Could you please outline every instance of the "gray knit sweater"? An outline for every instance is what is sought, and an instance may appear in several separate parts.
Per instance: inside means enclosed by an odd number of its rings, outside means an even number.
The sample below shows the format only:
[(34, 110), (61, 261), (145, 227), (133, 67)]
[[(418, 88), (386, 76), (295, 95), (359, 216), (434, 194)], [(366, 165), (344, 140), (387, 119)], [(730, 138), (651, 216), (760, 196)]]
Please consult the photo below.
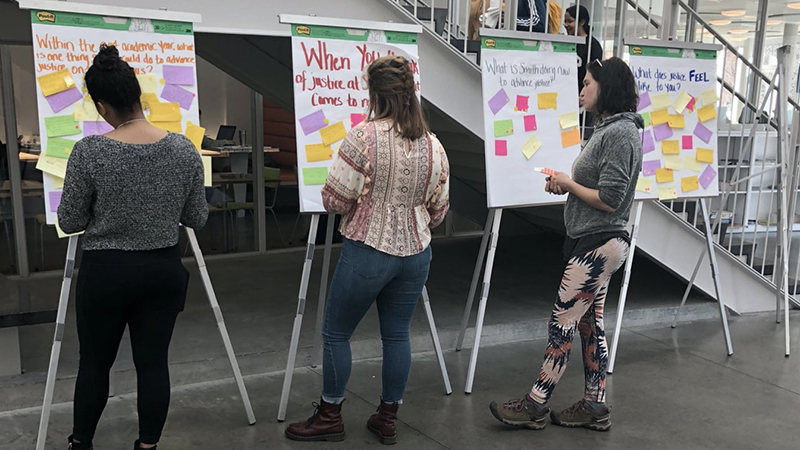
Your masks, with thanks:
[(75, 146), (69, 159), (61, 202), (58, 211), (59, 225), (65, 233), (85, 232), (81, 243), (84, 250), (110, 250), (143, 251), (175, 246), (178, 242), (179, 223), (195, 229), (203, 227), (208, 217), (204, 186), (204, 173), (201, 159), (193, 144), (182, 135), (170, 133), (165, 137), (153, 144), (127, 144), (101, 136), (90, 136), (79, 141)]
[(635, 194), (635, 188), (642, 165), (642, 143), (639, 130), (644, 124), (641, 115), (634, 113), (619, 113), (598, 123), (593, 135), (573, 164), (572, 180), (585, 187), (598, 190), (600, 199), (610, 207), (615, 208), (615, 212), (606, 212), (594, 208), (573, 195), (568, 196), (564, 211), (565, 224), (568, 237), (578, 238), (598, 233), (621, 231), (626, 228)]

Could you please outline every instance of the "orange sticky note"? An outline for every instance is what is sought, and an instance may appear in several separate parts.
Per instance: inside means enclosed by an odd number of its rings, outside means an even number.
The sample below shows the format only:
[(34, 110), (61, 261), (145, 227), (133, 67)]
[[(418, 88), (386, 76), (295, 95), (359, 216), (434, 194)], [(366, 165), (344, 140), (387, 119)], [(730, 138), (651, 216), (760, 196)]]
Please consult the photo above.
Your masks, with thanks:
[(710, 149), (698, 148), (696, 154), (696, 159), (698, 162), (713, 163), (714, 154), (713, 150)]
[(681, 179), (681, 186), (683, 192), (690, 192), (699, 189), (699, 181), (697, 176), (686, 177)]
[(717, 117), (717, 113), (716, 111), (715, 104), (710, 104), (703, 107), (698, 110), (698, 117), (701, 122), (705, 122), (709, 120), (713, 119)]
[(537, 97), (538, 109), (543, 110), (550, 109), (557, 110), (557, 97), (558, 93), (540, 93)]
[(674, 175), (672, 169), (667, 169), (661, 168), (656, 170), (656, 181), (659, 183), (663, 183), (670, 182), (674, 181)]
[(561, 136), (562, 142), (562, 147), (565, 148), (580, 144), (581, 140), (580, 132), (578, 128), (573, 129), (568, 131), (562, 132)]
[(42, 92), (45, 97), (59, 93), (75, 87), (75, 83), (68, 69), (64, 69), (37, 77), (37, 81), (40, 87)]
[(675, 129), (681, 129), (685, 128), (685, 120), (683, 114), (670, 114), (668, 121), (669, 127)]
[(331, 160), (333, 155), (333, 151), (331, 147), (323, 144), (310, 144), (305, 146), (306, 154), (306, 158), (309, 163), (322, 161)]
[(662, 153), (666, 155), (680, 155), (680, 146), (678, 140), (665, 140), (661, 142), (662, 146)]
[(651, 121), (653, 125), (660, 125), (669, 122), (670, 116), (667, 109), (660, 109), (662, 110), (652, 111), (650, 114)]

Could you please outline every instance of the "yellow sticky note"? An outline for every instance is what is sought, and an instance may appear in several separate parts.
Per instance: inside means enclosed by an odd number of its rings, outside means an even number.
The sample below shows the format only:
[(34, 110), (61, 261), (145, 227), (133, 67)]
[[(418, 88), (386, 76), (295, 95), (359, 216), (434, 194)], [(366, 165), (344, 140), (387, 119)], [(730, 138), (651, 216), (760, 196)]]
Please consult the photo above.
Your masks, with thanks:
[(687, 93), (685, 91), (681, 91), (673, 104), (673, 107), (678, 114), (682, 114), (685, 109), (690, 102), (692, 97)]
[(151, 122), (152, 125), (160, 129), (174, 133), (182, 133), (183, 131), (182, 123), (179, 120), (174, 122)]
[(201, 156), (202, 161), (204, 170), (204, 187), (212, 187), (212, 160), (211, 156)]
[(664, 158), (664, 162), (665, 168), (673, 170), (682, 170), (682, 160), (680, 156), (676, 155), (666, 155)]
[(559, 122), (562, 129), (566, 129), (579, 126), (579, 120), (577, 112), (572, 112), (559, 115)]
[(653, 181), (651, 178), (645, 177), (640, 176), (637, 181), (636, 187), (636, 191), (647, 193), (649, 193), (652, 191)]
[(692, 155), (683, 157), (683, 167), (688, 170), (691, 170), (697, 172), (701, 172), (701, 164), (697, 161), (696, 156)]
[(654, 126), (663, 124), (669, 122), (670, 115), (666, 109), (656, 110), (651, 112), (650, 115), (651, 121)]
[(345, 138), (347, 134), (345, 127), (342, 121), (341, 121), (320, 129), (320, 132), (324, 145), (328, 146)]
[(701, 122), (705, 122), (712, 119), (716, 118), (717, 114), (715, 104), (710, 104), (703, 107), (698, 110), (698, 117)]
[(143, 93), (140, 99), (141, 104), (143, 109), (150, 109), (150, 105), (160, 103), (156, 94), (152, 93)]
[(70, 72), (66, 69), (54, 72), (37, 77), (37, 81), (45, 97), (62, 92), (75, 87), (75, 83)]
[(550, 109), (557, 110), (557, 99), (558, 93), (540, 93), (537, 96), (538, 109), (543, 110)]
[(152, 122), (174, 122), (181, 121), (182, 118), (180, 110), (180, 103), (157, 103), (155, 104), (150, 104), (150, 111), (149, 120)]
[(669, 93), (663, 93), (661, 94), (651, 95), (651, 99), (652, 105), (653, 110), (665, 109), (672, 105), (672, 102)]
[(659, 183), (663, 183), (670, 182), (674, 181), (674, 172), (670, 169), (660, 168), (656, 170), (656, 181)]
[(85, 231), (77, 232), (79, 233), (69, 234), (65, 233), (60, 227), (58, 223), (58, 219), (57, 218), (54, 220), (54, 224), (56, 228), (57, 234), (59, 238), (65, 238), (78, 235), (82, 235)]
[(681, 179), (681, 186), (683, 192), (689, 192), (700, 189), (699, 183), (698, 176), (692, 176), (686, 177)]
[(685, 120), (683, 114), (670, 114), (668, 122), (669, 127), (675, 129), (681, 129), (685, 128)]
[(83, 102), (79, 102), (75, 104), (74, 109), (73, 116), (76, 121), (98, 121), (103, 120), (102, 118), (96, 109), (94, 102), (90, 99), (86, 100), (86, 98)]
[(703, 163), (713, 163), (714, 159), (714, 152), (710, 149), (698, 148), (696, 155), (696, 161)]
[(198, 151), (201, 150), (202, 141), (205, 133), (205, 128), (201, 127), (195, 125), (188, 121), (187, 124), (185, 135), (195, 146)]
[(562, 147), (565, 148), (581, 144), (581, 137), (580, 132), (578, 128), (573, 129), (568, 131), (562, 132), (561, 136), (562, 142)]
[(680, 146), (678, 140), (663, 140), (661, 144), (662, 144), (662, 153), (665, 155), (680, 155)]
[(64, 185), (64, 179), (60, 177), (56, 176), (51, 176), (52, 183), (53, 185), (53, 189), (63, 189)]
[(677, 193), (676, 189), (674, 185), (670, 185), (666, 186), (662, 186), (658, 188), (658, 196), (659, 200), (669, 200), (677, 198)]
[(525, 142), (521, 148), (522, 152), (527, 159), (529, 159), (541, 148), (542, 144), (536, 135), (532, 134), (526, 142)]
[(701, 101), (704, 106), (710, 105), (716, 103), (719, 99), (719, 98), (715, 89), (711, 89), (701, 93)]
[(143, 75), (136, 75), (138, 81), (143, 94), (157, 94), (158, 84), (158, 80), (156, 74), (147, 74)]
[(36, 168), (41, 171), (63, 179), (66, 175), (67, 163), (67, 159), (53, 157), (45, 155), (40, 155)]
[(329, 146), (322, 144), (311, 144), (305, 146), (306, 158), (309, 163), (322, 161), (331, 160), (333, 155), (333, 149)]

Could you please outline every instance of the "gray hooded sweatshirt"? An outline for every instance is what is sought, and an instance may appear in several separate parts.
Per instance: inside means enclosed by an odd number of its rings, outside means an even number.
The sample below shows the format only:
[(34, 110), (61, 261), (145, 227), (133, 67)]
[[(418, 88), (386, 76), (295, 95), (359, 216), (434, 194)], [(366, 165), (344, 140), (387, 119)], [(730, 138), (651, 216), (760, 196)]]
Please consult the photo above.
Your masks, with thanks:
[(642, 117), (638, 113), (624, 112), (612, 116), (598, 122), (593, 135), (573, 164), (572, 177), (574, 181), (585, 187), (599, 190), (599, 198), (606, 204), (616, 210), (612, 212), (606, 212), (594, 208), (573, 195), (568, 196), (564, 211), (565, 226), (568, 236), (575, 239), (594, 234), (622, 231), (626, 228), (635, 194), (635, 188), (642, 165), (642, 142), (639, 131), (644, 125)]

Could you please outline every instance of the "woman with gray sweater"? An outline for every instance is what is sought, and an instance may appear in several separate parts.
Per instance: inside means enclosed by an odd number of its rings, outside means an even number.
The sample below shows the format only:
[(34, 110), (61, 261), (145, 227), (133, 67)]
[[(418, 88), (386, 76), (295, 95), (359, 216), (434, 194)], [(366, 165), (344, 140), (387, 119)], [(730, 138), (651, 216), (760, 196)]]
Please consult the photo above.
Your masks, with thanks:
[(85, 76), (86, 87), (100, 114), (114, 129), (106, 135), (86, 137), (77, 143), (69, 159), (61, 203), (58, 209), (59, 226), (67, 233), (85, 232), (82, 241), (83, 254), (76, 288), (76, 306), (80, 359), (75, 389), (73, 434), (68, 439), (70, 449), (91, 449), (96, 427), (106, 404), (110, 370), (114, 362), (125, 327), (129, 328), (138, 386), (139, 439), (134, 444), (134, 449), (156, 449), (167, 415), (170, 397), (168, 349), (178, 313), (184, 308), (189, 275), (181, 263), (178, 242), (179, 224), (197, 229), (205, 224), (208, 213), (204, 190), (202, 161), (193, 144), (184, 136), (163, 131), (149, 124), (144, 116), (140, 102), (141, 91), (133, 69), (121, 59), (116, 47), (103, 45)]
[[(626, 228), (642, 163), (642, 144), (639, 131), (643, 126), (643, 119), (636, 112), (638, 101), (635, 81), (629, 67), (619, 57), (601, 61), (597, 60), (588, 65), (580, 100), (581, 106), (599, 118), (594, 133), (574, 163), (572, 179), (567, 173), (557, 173), (547, 178), (545, 190), (555, 195), (568, 194), (564, 214), (567, 236), (564, 247), (564, 258), (568, 261), (549, 324), (549, 340), (540, 372), (530, 392), (523, 397), (500, 404), (493, 402), (489, 407), (495, 418), (508, 425), (538, 430), (545, 428), (548, 412), (554, 424), (567, 427), (584, 427), (603, 432), (610, 428), (610, 410), (605, 404), (605, 379), (608, 361), (608, 354), (603, 321), (604, 304), (610, 278), (628, 257), (629, 240)], [(584, 398), (562, 412), (551, 411), (547, 404), (568, 363), (572, 343), (576, 330), (581, 334), (585, 377)]]

